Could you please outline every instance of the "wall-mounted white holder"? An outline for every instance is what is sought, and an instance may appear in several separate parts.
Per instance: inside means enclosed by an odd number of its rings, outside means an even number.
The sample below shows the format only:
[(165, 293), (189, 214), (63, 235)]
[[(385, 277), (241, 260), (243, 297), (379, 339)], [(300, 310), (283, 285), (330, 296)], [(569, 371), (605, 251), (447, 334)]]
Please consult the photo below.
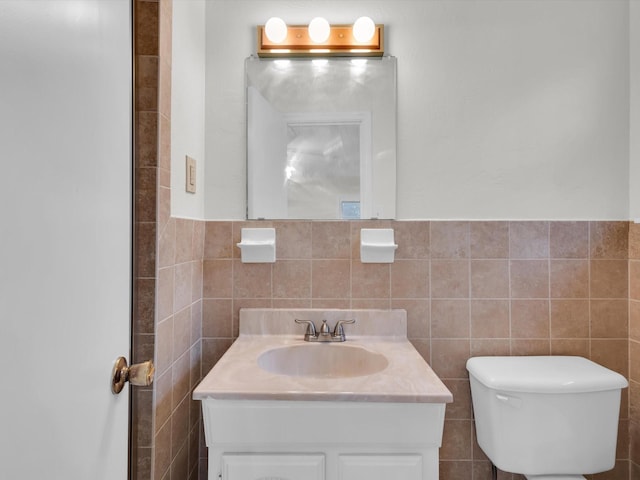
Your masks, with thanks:
[(362, 263), (394, 263), (395, 250), (399, 247), (394, 242), (394, 229), (361, 229), (361, 239), (360, 254)]
[(241, 242), (236, 244), (241, 250), (241, 259), (243, 263), (275, 263), (275, 228), (241, 228)]

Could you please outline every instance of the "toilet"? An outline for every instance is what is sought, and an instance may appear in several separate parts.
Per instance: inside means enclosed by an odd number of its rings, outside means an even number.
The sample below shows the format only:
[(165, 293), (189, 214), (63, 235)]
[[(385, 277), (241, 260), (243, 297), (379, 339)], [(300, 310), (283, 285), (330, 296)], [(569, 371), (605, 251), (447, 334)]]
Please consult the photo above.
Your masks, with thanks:
[(587, 359), (575, 356), (519, 356), (507, 357), (495, 356), (491, 357), (472, 357), (467, 361), (478, 444), (494, 465), (503, 471), (522, 474), (529, 480), (571, 480), (584, 479), (583, 475), (605, 471), (614, 468), (621, 392), (628, 384), (627, 380), (621, 375)]

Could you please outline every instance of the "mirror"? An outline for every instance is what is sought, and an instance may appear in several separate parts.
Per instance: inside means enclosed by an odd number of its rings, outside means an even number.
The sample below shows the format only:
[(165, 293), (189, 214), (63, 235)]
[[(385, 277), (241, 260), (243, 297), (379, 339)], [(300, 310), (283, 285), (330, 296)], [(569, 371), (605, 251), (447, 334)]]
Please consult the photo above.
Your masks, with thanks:
[(247, 165), (248, 219), (340, 219), (395, 218), (396, 178), (396, 57), (346, 59), (342, 58), (274, 60), (249, 57), (245, 65), (247, 90)]

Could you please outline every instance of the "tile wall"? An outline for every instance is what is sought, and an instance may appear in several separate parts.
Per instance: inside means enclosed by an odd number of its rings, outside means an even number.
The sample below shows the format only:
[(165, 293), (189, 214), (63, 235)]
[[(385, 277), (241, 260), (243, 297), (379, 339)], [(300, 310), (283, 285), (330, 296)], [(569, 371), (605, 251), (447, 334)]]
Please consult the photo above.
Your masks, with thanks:
[[(135, 67), (134, 167), (135, 189), (134, 202), (134, 253), (133, 336), (131, 362), (142, 362), (154, 358), (157, 265), (158, 197), (161, 193), (158, 182), (160, 170), (158, 125), (161, 114), (159, 110), (160, 65), (167, 66), (166, 62), (160, 62), (161, 51), (159, 41), (160, 5), (158, 1), (134, 0), (134, 55)], [(132, 400), (132, 436), (130, 448), (130, 477), (134, 480), (150, 480), (152, 476), (153, 450), (155, 438), (153, 427), (153, 400), (155, 384), (148, 388), (136, 388), (131, 390)], [(161, 218), (162, 223), (166, 223), (166, 218)]]
[[(447, 409), (441, 459), (441, 480), (490, 479), (490, 464), (475, 443), (466, 360), (473, 355), (572, 354), (585, 356), (629, 377), (628, 282), (629, 222), (521, 222), (393, 221), (359, 222), (285, 221), (257, 223), (277, 228), (277, 262), (273, 264), (242, 264), (239, 257), (240, 228), (257, 224), (253, 222), (206, 222), (203, 271), (202, 370), (206, 374), (238, 334), (238, 309), (245, 307), (402, 308), (408, 311), (408, 332), (411, 341), (451, 390), (455, 400)], [(394, 264), (362, 264), (359, 260), (359, 232), (362, 227), (393, 227), (398, 248)], [(616, 467), (613, 472), (594, 476), (599, 479), (629, 479), (628, 394), (624, 391)], [(499, 478), (512, 478), (503, 472)]]
[(630, 421), (629, 425), (630, 459), (630, 480), (640, 479), (640, 224), (631, 223), (629, 239), (629, 313), (630, 319), (629, 326), (630, 378), (629, 399), (630, 407), (629, 411)]
[(197, 479), (199, 475), (199, 444), (202, 427), (200, 403), (191, 399), (191, 393), (201, 378), (202, 283), (203, 254), (205, 225), (200, 221), (170, 218), (159, 235), (158, 265), (155, 360), (156, 364), (154, 415), (154, 465), (152, 478), (162, 480), (182, 480)]

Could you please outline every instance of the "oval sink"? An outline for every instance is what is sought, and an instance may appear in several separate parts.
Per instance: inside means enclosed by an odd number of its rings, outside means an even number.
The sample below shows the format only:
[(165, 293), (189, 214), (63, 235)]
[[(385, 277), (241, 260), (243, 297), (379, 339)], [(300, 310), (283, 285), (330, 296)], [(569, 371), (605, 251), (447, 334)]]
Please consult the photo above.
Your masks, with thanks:
[(282, 375), (339, 378), (356, 377), (370, 375), (384, 370), (389, 363), (383, 355), (368, 350), (359, 346), (340, 344), (309, 343), (311, 344), (293, 345), (271, 349), (260, 355), (257, 360), (259, 367), (269, 372)]

